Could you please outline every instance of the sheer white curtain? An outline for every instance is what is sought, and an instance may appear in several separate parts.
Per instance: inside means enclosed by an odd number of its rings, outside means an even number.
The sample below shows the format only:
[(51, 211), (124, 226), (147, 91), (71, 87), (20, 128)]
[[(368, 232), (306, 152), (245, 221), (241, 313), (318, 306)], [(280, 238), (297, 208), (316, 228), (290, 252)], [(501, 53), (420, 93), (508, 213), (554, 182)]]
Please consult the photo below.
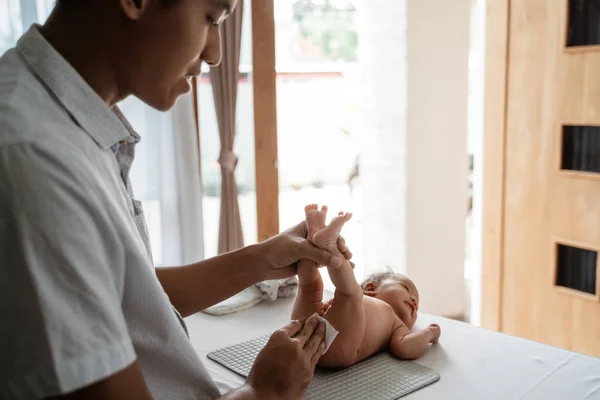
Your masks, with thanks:
[[(192, 99), (189, 95), (180, 99), (174, 109), (169, 112), (162, 113), (152, 109), (135, 98), (126, 99), (119, 106), (137, 132), (142, 136), (142, 140), (136, 148), (136, 159), (131, 170), (131, 178), (136, 198), (143, 201), (149, 230), (155, 264), (168, 266), (193, 262), (202, 259), (204, 255), (202, 229), (202, 195), (198, 148), (195, 127)], [(54, 0), (0, 0), (0, 54), (13, 47), (20, 36), (34, 22), (43, 23), (54, 6)]]
[(131, 178), (136, 198), (143, 202), (148, 225), (155, 264), (168, 266), (194, 262), (203, 258), (202, 217), (202, 200), (197, 138), (196, 138), (192, 99), (189, 95), (179, 99), (174, 109), (164, 114), (152, 109), (135, 98), (128, 99), (120, 104), (121, 109), (138, 133), (142, 136), (142, 140), (136, 148), (136, 158), (131, 171)]

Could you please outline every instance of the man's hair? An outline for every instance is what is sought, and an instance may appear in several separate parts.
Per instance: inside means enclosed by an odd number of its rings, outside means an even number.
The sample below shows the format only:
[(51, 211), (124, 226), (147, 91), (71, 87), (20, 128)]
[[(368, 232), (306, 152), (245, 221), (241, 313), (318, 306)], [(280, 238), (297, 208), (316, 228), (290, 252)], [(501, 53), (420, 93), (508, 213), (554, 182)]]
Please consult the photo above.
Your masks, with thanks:
[(361, 284), (361, 287), (364, 292), (366, 284), (370, 282), (374, 283), (378, 286), (382, 282), (388, 279), (392, 279), (397, 278), (402, 276), (401, 274), (394, 272), (390, 267), (386, 267), (386, 271), (372, 274), (367, 277)]
[[(56, 0), (56, 4), (70, 7), (78, 5), (82, 5), (88, 1), (82, 0)], [(135, 4), (139, 6), (139, 1), (141, 0), (134, 0)]]

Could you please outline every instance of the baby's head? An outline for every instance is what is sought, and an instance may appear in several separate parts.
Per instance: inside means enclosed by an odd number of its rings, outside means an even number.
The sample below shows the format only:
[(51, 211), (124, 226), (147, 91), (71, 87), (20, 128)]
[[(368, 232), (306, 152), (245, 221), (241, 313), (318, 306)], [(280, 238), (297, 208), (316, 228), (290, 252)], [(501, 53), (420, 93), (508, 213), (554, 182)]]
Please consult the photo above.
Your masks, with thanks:
[(385, 302), (391, 306), (398, 317), (406, 324), (409, 329), (413, 327), (416, 321), (419, 302), (419, 295), (416, 287), (410, 279), (401, 274), (395, 273), (390, 270), (385, 272), (370, 275), (361, 285), (364, 295), (376, 298)]

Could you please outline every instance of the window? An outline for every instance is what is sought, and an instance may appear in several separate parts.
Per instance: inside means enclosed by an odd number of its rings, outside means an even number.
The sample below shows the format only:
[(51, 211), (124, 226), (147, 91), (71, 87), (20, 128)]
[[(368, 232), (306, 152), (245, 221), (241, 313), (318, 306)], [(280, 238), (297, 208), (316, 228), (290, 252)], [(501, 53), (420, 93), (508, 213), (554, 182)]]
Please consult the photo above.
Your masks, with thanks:
[[(356, 8), (353, 0), (285, 0), (275, 2), (278, 147), (280, 200), (280, 225), (283, 230), (304, 219), (304, 206), (311, 203), (328, 204), (330, 212), (329, 219), (341, 210), (355, 213), (353, 219), (347, 224), (342, 232), (355, 256), (357, 279), (363, 278), (362, 245), (362, 195), (359, 179), (359, 165), (360, 133), (358, 121), (360, 111), (358, 95), (357, 46)], [(322, 275), (327, 286), (331, 286), (327, 272)]]
[(566, 170), (597, 173), (600, 173), (600, 127), (588, 126), (563, 126), (562, 155), (562, 169)]
[(556, 285), (594, 295), (596, 294), (597, 252), (561, 244), (558, 244), (557, 257), (557, 264)]
[(569, 13), (567, 35), (567, 46), (581, 46), (600, 45), (600, 0), (569, 0)]

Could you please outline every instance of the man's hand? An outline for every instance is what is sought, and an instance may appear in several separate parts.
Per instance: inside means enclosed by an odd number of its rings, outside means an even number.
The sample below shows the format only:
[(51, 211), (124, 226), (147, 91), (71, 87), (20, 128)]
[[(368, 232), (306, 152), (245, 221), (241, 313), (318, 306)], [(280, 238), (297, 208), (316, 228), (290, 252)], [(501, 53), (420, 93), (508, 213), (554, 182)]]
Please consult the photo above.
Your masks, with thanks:
[(301, 399), (306, 389), (312, 380), (315, 367), (325, 348), (325, 326), (317, 320), (316, 316), (311, 316), (304, 325), (301, 321), (295, 321), (273, 334), (265, 347), (259, 354), (249, 375), (247, 382), (254, 390), (258, 394), (258, 398), (266, 400), (277, 399)]
[[(269, 270), (268, 279), (277, 279), (290, 277), (296, 275), (297, 262), (302, 259), (310, 259), (320, 265), (337, 268), (342, 265), (343, 260), (326, 251), (313, 246), (307, 239), (308, 234), (306, 221), (304, 221), (294, 227), (258, 245), (264, 261), (265, 265)], [(353, 257), (344, 240), (341, 236), (338, 241), (338, 246), (340, 251), (348, 261)]]
[[(297, 263), (300, 259), (310, 259), (323, 265), (339, 267), (342, 261), (326, 251), (314, 247), (307, 239), (306, 223), (303, 222), (265, 242), (186, 266), (178, 267), (156, 268), (157, 277), (172, 303), (182, 316), (186, 317), (226, 299), (254, 284), (264, 280), (288, 278), (296, 275)], [(338, 244), (341, 253), (349, 260), (353, 254), (348, 249), (344, 241), (341, 237)]]

